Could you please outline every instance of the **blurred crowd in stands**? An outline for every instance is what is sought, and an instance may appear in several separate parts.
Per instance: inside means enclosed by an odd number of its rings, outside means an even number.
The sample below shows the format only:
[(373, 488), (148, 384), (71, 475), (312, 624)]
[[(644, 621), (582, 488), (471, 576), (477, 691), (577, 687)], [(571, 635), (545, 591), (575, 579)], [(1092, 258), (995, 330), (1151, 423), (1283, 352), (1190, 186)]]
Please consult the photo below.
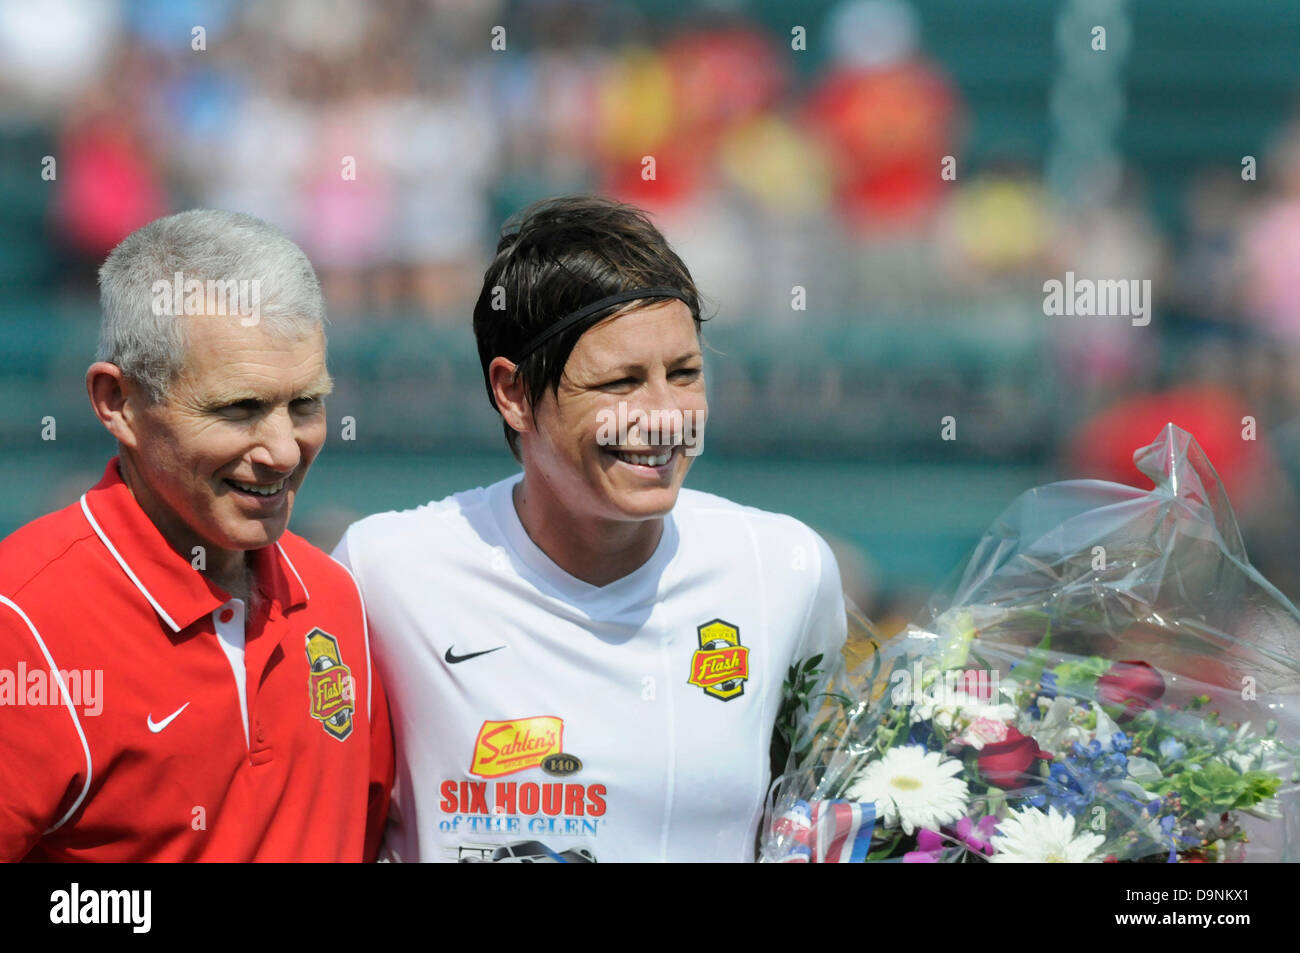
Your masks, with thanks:
[[(846, 0), (822, 5), (803, 38), (746, 15), (744, 3), (657, 14), (653, 3), (599, 3), (592, 0), (252, 0), (49, 0), (36, 4), (0, 0), (0, 81), (6, 113), (49, 126), (59, 162), (49, 233), (67, 262), (61, 282), (89, 292), (97, 263), (130, 229), (185, 206), (212, 206), (251, 212), (281, 227), (302, 244), (321, 273), (333, 322), (417, 320), (465, 325), (499, 226), (507, 214), (540, 197), (594, 189), (649, 208), (695, 273), (724, 326), (794, 327), (878, 322), (945, 327), (983, 320), (1026, 335), (1046, 332), (1049, 348), (1041, 368), (1065, 396), (1059, 414), (1060, 473), (1141, 482), (1130, 455), (1171, 418), (1193, 432), (1218, 466), (1244, 522), (1256, 525), (1260, 563), (1300, 593), (1293, 542), (1300, 482), (1300, 127), (1282, 115), (1250, 181), (1232, 156), (1191, 179), (1178, 232), (1152, 218), (1142, 175), (1130, 169), (1107, 201), (1088, 203), (1052, 192), (1038, 168), (1011, 146), (966, 162), (971, 104), (940, 61), (927, 53), (922, 20), (905, 0)], [(1152, 279), (1156, 317), (1149, 328), (1115, 320), (1044, 317), (1042, 283), (1067, 272), (1089, 277)], [(791, 308), (793, 287), (806, 289), (807, 310)], [(1242, 439), (1246, 416), (1257, 421), (1256, 439)]]

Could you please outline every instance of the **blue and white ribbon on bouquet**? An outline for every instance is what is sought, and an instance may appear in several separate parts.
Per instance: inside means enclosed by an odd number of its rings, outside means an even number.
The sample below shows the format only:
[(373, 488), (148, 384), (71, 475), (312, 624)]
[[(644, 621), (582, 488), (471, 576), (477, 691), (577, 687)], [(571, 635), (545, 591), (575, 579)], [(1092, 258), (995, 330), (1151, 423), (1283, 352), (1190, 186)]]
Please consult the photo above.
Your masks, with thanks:
[(837, 800), (798, 801), (778, 819), (777, 825), (788, 830), (792, 841), (788, 851), (779, 861), (786, 863), (863, 863), (869, 851), (876, 818), (876, 810), (873, 802)]

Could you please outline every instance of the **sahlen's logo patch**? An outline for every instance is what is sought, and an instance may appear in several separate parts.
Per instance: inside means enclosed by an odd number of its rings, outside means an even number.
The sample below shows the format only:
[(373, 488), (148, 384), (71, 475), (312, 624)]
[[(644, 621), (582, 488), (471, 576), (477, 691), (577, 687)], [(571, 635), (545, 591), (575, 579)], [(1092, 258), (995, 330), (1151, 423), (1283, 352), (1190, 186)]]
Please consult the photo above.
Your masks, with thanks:
[(350, 668), (343, 662), (337, 639), (316, 627), (306, 637), (306, 652), (309, 664), (309, 676), (308, 685), (311, 716), (320, 721), (327, 734), (341, 741), (347, 738), (353, 730), (354, 691)]
[(556, 716), (535, 716), (524, 718), (484, 722), (476, 739), (469, 773), (484, 778), (493, 778), (540, 766), (550, 756), (562, 753), (563, 731), (563, 719)]
[(697, 627), (700, 648), (693, 653), (689, 683), (702, 688), (706, 694), (724, 701), (728, 701), (743, 694), (744, 684), (749, 678), (748, 648), (741, 644), (739, 628), (721, 619), (714, 619)]

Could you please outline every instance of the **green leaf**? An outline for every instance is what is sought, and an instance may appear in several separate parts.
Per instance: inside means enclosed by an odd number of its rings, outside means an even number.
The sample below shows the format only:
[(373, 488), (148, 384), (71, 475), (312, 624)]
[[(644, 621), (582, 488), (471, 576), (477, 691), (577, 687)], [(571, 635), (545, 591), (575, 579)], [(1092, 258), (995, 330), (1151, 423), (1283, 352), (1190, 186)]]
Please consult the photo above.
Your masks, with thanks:
[(1049, 658), (1051, 639), (1051, 618), (1048, 617), (1045, 633), (1036, 648), (1028, 653), (1024, 661), (1012, 672), (1010, 677), (1016, 681), (1021, 681), (1026, 685), (1031, 685), (1041, 680), (1042, 673)]
[(873, 648), (872, 667), (866, 683), (869, 688), (874, 685), (882, 667), (882, 658), (879, 644), (873, 640), (869, 643)]
[(1110, 669), (1111, 661), (1100, 657), (1094, 656), (1081, 659), (1066, 661), (1054, 667), (1052, 671), (1057, 677), (1057, 685), (1058, 691), (1076, 696), (1087, 697), (1095, 697), (1095, 685), (1098, 679)]
[(1274, 796), (1281, 787), (1282, 783), (1281, 779), (1270, 773), (1262, 771), (1249, 771), (1243, 777), (1243, 783), (1239, 789), (1238, 797), (1232, 805), (1232, 809), (1245, 809)]

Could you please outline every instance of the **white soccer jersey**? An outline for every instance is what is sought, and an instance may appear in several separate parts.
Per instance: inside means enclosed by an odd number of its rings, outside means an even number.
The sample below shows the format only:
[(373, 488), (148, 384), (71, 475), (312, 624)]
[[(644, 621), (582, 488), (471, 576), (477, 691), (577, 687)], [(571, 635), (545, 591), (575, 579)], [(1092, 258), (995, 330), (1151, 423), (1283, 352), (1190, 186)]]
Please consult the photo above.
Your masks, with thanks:
[(559, 568), (531, 541), (516, 514), (511, 495), (519, 476), (408, 511), (378, 514), (352, 525), (333, 555), (352, 568), (365, 598), (374, 656), (389, 694), (397, 746), (397, 779), (383, 856), (400, 861), (752, 861), (770, 772), (769, 747), (789, 665), (819, 652), (829, 659), (844, 643), (846, 622), (838, 569), (825, 541), (799, 521), (690, 490), (681, 491), (653, 557), (630, 575), (600, 588), (584, 583)]

